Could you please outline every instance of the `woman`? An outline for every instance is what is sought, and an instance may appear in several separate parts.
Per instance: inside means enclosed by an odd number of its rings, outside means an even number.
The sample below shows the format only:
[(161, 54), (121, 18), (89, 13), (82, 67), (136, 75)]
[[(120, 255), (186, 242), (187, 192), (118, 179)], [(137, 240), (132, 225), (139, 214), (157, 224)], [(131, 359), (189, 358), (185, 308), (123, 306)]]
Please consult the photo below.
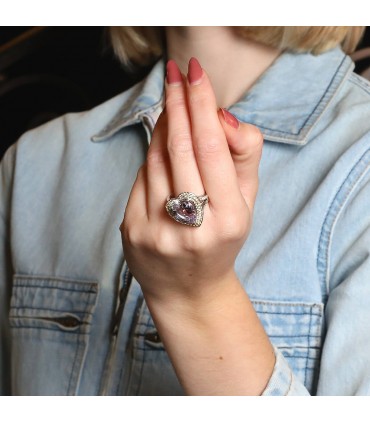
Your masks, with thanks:
[[(369, 340), (369, 204), (369, 84), (352, 73), (353, 64), (337, 45), (352, 49), (359, 37), (357, 28), (246, 29), (244, 35), (232, 28), (166, 28), (167, 75), (165, 85), (165, 61), (160, 59), (144, 82), (88, 113), (67, 115), (29, 133), (7, 152), (2, 164), (2, 212), (4, 237), (1, 286), (3, 392), (12, 394), (147, 395), (224, 395), (365, 394), (370, 391)], [(123, 33), (124, 39), (134, 45), (133, 29)], [(123, 257), (118, 230), (122, 231)]]

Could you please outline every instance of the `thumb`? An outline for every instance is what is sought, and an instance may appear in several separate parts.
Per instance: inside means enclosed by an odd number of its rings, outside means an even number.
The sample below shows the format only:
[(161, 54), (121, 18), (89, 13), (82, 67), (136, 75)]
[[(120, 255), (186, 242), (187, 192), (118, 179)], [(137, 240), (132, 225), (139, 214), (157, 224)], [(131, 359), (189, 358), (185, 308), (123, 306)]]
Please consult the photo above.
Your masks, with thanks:
[(240, 189), (251, 211), (253, 210), (255, 200), (258, 188), (258, 170), (262, 152), (263, 142), (263, 136), (259, 129), (253, 125), (241, 122), (227, 110), (220, 108), (218, 112), (219, 119), (224, 131), (234, 163), (239, 182)]

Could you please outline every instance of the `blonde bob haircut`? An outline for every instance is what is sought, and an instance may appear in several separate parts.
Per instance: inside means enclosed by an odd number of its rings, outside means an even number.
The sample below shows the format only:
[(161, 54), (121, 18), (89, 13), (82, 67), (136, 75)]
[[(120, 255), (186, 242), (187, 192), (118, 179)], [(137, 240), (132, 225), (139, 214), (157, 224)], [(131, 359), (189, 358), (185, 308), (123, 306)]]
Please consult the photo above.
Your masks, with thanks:
[[(298, 27), (231, 27), (239, 36), (262, 43), (268, 46), (285, 50), (289, 50), (295, 52), (309, 52), (316, 55), (326, 51), (338, 45), (342, 47), (343, 51), (349, 54), (354, 51), (363, 34), (365, 27), (355, 27), (351, 26), (343, 27), (304, 26)], [(122, 63), (128, 66), (133, 63), (140, 65), (149, 64), (164, 54), (165, 46), (165, 37), (163, 27), (140, 27), (109, 27), (109, 34), (115, 54), (118, 56)]]

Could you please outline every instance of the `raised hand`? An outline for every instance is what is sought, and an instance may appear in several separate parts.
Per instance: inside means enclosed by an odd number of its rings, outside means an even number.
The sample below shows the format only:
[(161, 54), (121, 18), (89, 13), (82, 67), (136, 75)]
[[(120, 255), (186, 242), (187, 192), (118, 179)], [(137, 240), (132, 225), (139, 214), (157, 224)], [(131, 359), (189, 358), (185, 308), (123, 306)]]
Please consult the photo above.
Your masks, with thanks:
[[(125, 254), (131, 270), (141, 285), (144, 293), (164, 297), (169, 293), (190, 296), (196, 295), (198, 289), (192, 290), (193, 283), (197, 288), (202, 280), (203, 290), (210, 289), (234, 276), (233, 271), (235, 259), (248, 234), (251, 224), (253, 207), (258, 184), (258, 167), (262, 142), (258, 131), (254, 126), (239, 124), (236, 129), (223, 118), (231, 119), (226, 112), (217, 111), (216, 101), (210, 81), (196, 60), (192, 59), (189, 65), (188, 81), (183, 78), (175, 62), (170, 61), (167, 66), (168, 72), (166, 84), (166, 107), (159, 120), (154, 131), (146, 162), (139, 172), (128, 203), (122, 228)], [(203, 223), (198, 229), (181, 225), (169, 218), (164, 207), (167, 197), (171, 194), (178, 195), (182, 192), (191, 192), (197, 195), (207, 194), (210, 202), (205, 206)]]
[[(195, 59), (190, 59), (187, 79), (182, 76), (174, 61), (167, 63), (166, 106), (156, 125), (145, 164), (140, 170), (131, 192), (121, 229), (124, 253), (130, 269), (140, 284), (152, 316), (182, 385), (188, 394), (261, 394), (271, 374), (274, 362), (274, 354), (270, 343), (247, 296), (234, 271), (235, 259), (247, 237), (252, 223), (252, 216), (258, 185), (258, 167), (261, 154), (262, 138), (255, 127), (238, 123), (226, 111), (218, 111), (212, 86), (206, 73)], [(204, 207), (203, 223), (198, 227), (185, 226), (171, 218), (165, 208), (168, 195), (177, 196), (183, 192), (191, 192), (198, 196), (208, 195), (209, 201)], [(192, 213), (191, 207), (183, 203), (183, 214)]]

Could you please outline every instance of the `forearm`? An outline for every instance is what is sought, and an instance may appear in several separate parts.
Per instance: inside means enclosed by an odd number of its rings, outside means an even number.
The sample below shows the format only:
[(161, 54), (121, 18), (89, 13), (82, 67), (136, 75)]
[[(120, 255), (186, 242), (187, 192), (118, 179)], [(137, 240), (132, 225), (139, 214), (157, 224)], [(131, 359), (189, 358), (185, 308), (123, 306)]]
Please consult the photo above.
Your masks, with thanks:
[(216, 292), (209, 293), (203, 292), (196, 299), (170, 298), (167, 301), (145, 297), (156, 324), (157, 328), (175, 369), (179, 379), (187, 394), (192, 395), (260, 395), (265, 388), (272, 374), (275, 362), (275, 355), (271, 344), (246, 293), (234, 275)]

